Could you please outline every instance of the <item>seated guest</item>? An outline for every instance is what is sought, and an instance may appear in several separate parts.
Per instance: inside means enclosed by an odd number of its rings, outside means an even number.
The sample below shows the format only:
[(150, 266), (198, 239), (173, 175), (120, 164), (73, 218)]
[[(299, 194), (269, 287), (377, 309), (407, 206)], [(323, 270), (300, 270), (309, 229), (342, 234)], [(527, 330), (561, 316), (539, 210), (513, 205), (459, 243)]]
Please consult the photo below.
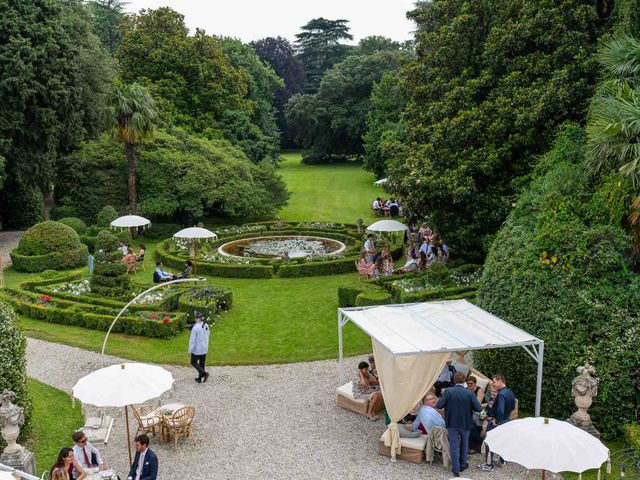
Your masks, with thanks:
[(375, 268), (375, 264), (367, 262), (367, 256), (366, 252), (362, 252), (359, 260), (356, 264), (356, 268), (359, 274), (364, 277), (369, 278), (373, 277)]
[(442, 392), (442, 388), (448, 388), (454, 386), (453, 381), (453, 376), (456, 372), (455, 368), (452, 365), (452, 361), (448, 359), (434, 384), (435, 392), (436, 397), (440, 397)]
[(54, 468), (51, 473), (50, 478), (50, 480), (70, 480), (70, 478), (68, 472), (63, 468)]
[(397, 270), (396, 273), (402, 273), (417, 272), (419, 269), (418, 263), (418, 259), (414, 252), (410, 252), (406, 262), (404, 266)]
[(372, 385), (374, 385), (378, 384), (378, 374), (375, 362), (375, 358), (373, 354), (372, 354), (368, 356), (369, 363), (369, 367), (370, 381)]
[(483, 404), (485, 393), (484, 389), (478, 386), (476, 377), (472, 375), (469, 375), (466, 380), (467, 388), (473, 392), (477, 397), (479, 402)]
[(169, 281), (173, 279), (174, 275), (169, 273), (162, 270), (162, 262), (157, 260), (156, 264), (156, 268), (153, 275), (153, 283), (160, 283)]
[(490, 400), (487, 402), (482, 404), (483, 408), (487, 411), (487, 415), (483, 421), (480, 435), (483, 437), (486, 435), (487, 428), (489, 424), (493, 421), (494, 415), (496, 415), (494, 408), (495, 400), (498, 394), (498, 390), (494, 387), (489, 388)]
[(193, 264), (191, 260), (187, 260), (185, 263), (185, 269), (182, 274), (176, 275), (175, 274), (174, 279), (181, 279), (188, 278), (190, 275), (193, 269)]
[(128, 251), (124, 258), (122, 260), (123, 263), (127, 265), (128, 269), (127, 268), (127, 272), (135, 272), (135, 267), (138, 260), (131, 247), (128, 247)]
[(378, 210), (382, 208), (381, 199), (379, 196), (372, 204), (372, 209), (374, 210)]
[[(377, 420), (378, 418), (376, 412), (383, 407), (384, 403), (377, 381), (369, 372), (369, 364), (366, 362), (360, 362), (358, 368), (358, 375), (353, 379), (352, 384), (353, 395), (355, 399), (364, 399), (369, 400), (369, 403), (366, 415), (369, 420)], [(376, 382), (376, 385), (372, 384), (372, 380)]]
[(428, 265), (431, 265), (436, 262), (438, 257), (437, 257), (435, 249), (431, 249), (431, 250), (427, 256), (427, 261)]
[(142, 243), (140, 243), (139, 246), (139, 252), (137, 256), (137, 261), (140, 263), (144, 262), (145, 255), (146, 249), (145, 245)]
[(67, 472), (69, 476), (75, 471), (79, 475), (75, 478), (78, 480), (83, 480), (87, 475), (86, 473), (75, 457), (72, 448), (65, 447), (60, 450), (57, 460), (50, 471), (50, 476), (52, 476), (55, 469), (61, 469)]
[(120, 240), (118, 250), (122, 252), (122, 257), (126, 256), (128, 251), (128, 247), (125, 245), (124, 241)]
[(394, 262), (391, 254), (389, 245), (386, 245), (381, 255), (383, 262), (383, 276), (388, 276), (393, 274), (394, 270)]
[(430, 255), (430, 254), (433, 250), (433, 245), (429, 240), (425, 239), (419, 249), (419, 252), (423, 253), (428, 256)]
[(378, 258), (382, 253), (376, 250), (375, 243), (375, 237), (372, 233), (367, 235), (367, 240), (364, 244), (364, 249), (367, 255), (367, 261), (370, 263), (375, 263)]
[(448, 245), (443, 241), (445, 240), (440, 239), (438, 243), (439, 247), (443, 250), (445, 257), (445, 261), (448, 260), (449, 256), (449, 249)]
[(423, 223), (420, 228), (419, 232), (421, 239), (430, 239), (432, 232), (431, 230), (426, 223)]
[(417, 416), (412, 425), (412, 431), (420, 431), (428, 435), (430, 427), (437, 426), (445, 427), (445, 423), (444, 419), (440, 413), (434, 408), (437, 401), (436, 397), (431, 393), (427, 393), (422, 400), (422, 405), (418, 411)]
[[(77, 431), (73, 433), (72, 438), (74, 443), (73, 452), (74, 456), (83, 469), (87, 470), (96, 467), (98, 467), (101, 471), (107, 468), (98, 450), (89, 442), (87, 437), (83, 431)], [(77, 474), (74, 470), (74, 479)]]
[(374, 264), (375, 268), (374, 267), (373, 277), (377, 279), (378, 278), (385, 276), (385, 272), (384, 261), (382, 257), (378, 257)]
[(421, 270), (427, 267), (429, 264), (427, 257), (427, 256), (424, 252), (420, 251), (419, 253), (418, 268)]

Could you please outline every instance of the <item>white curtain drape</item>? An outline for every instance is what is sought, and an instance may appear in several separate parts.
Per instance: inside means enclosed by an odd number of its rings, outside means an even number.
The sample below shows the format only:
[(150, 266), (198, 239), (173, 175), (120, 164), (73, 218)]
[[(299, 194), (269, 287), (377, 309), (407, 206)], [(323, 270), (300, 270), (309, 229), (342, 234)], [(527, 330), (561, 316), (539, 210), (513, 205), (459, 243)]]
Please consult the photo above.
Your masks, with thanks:
[(417, 355), (407, 355), (395, 357), (391, 352), (376, 340), (372, 338), (373, 350), (386, 410), (391, 422), (383, 437), (385, 445), (391, 448), (392, 461), (395, 461), (396, 455), (401, 453), (400, 439), (397, 422), (405, 416), (422, 398), (433, 385), (450, 355), (450, 352), (440, 353), (429, 353)]

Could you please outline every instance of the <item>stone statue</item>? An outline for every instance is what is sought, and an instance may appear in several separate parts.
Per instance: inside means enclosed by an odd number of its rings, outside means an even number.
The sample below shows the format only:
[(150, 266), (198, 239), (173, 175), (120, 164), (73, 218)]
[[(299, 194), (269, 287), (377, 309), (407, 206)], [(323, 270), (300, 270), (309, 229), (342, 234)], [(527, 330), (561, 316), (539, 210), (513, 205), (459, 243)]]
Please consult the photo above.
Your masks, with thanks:
[(356, 222), (358, 234), (362, 234), (363, 232), (363, 225), (364, 223), (362, 219), (360, 218), (358, 218)]
[(284, 223), (281, 219), (277, 219), (276, 224), (276, 228), (280, 229), (284, 228)]
[(35, 460), (33, 454), (19, 445), (16, 441), (20, 433), (20, 427), (25, 423), (24, 411), (22, 407), (12, 404), (16, 399), (16, 394), (12, 391), (5, 389), (0, 395), (0, 432), (7, 445), (0, 456), (0, 462), (31, 474), (35, 474)]
[(571, 415), (568, 422), (578, 427), (599, 438), (600, 434), (594, 427), (587, 410), (592, 405), (593, 397), (597, 396), (599, 380), (595, 375), (595, 368), (586, 362), (584, 366), (580, 366), (576, 369), (579, 375), (572, 381), (572, 393), (578, 410)]

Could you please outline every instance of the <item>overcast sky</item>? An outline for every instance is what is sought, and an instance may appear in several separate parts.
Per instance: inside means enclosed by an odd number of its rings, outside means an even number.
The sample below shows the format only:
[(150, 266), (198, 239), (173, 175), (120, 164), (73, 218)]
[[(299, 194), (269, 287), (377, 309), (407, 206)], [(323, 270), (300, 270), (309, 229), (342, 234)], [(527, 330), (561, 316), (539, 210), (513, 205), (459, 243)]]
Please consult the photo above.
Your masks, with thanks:
[(268, 36), (283, 36), (293, 42), (301, 26), (313, 18), (320, 17), (331, 19), (343, 18), (348, 20), (355, 41), (370, 35), (382, 35), (401, 41), (412, 38), (413, 22), (406, 19), (406, 12), (412, 9), (414, 0), (131, 0), (127, 7), (129, 12), (136, 12), (143, 8), (152, 9), (164, 6), (168, 6), (184, 15), (186, 23), (192, 33), (196, 27), (202, 28), (211, 34), (237, 37), (247, 42)]

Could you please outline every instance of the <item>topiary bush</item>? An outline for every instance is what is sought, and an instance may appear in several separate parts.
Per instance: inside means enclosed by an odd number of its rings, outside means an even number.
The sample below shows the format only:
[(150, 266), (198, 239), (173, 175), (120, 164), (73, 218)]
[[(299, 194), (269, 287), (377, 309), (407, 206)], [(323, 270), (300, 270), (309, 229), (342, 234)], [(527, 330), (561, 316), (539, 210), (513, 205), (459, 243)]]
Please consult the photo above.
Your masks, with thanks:
[(99, 227), (109, 227), (112, 221), (114, 221), (119, 215), (115, 208), (110, 205), (105, 205), (100, 211), (96, 217), (96, 225)]
[(26, 339), (18, 326), (16, 316), (12, 308), (8, 305), (0, 301), (0, 393), (6, 388), (16, 393), (17, 397), (15, 404), (24, 408), (25, 418), (25, 424), (21, 430), (21, 436), (25, 437), (29, 431), (29, 423), (32, 411), (32, 405), (27, 388), (26, 357)]
[(56, 270), (71, 268), (81, 266), (86, 262), (88, 254), (87, 246), (81, 243), (79, 236), (71, 227), (54, 221), (45, 221), (34, 226), (25, 232), (16, 248), (11, 253), (12, 262), (17, 271), (37, 272), (49, 269)]
[(118, 250), (118, 238), (106, 229), (98, 233), (95, 245), (95, 255), (94, 271), (90, 281), (91, 291), (95, 294), (115, 298), (125, 298), (131, 290), (129, 278), (127, 272), (127, 266), (122, 263), (122, 252)]
[[(607, 439), (620, 436), (624, 425), (635, 420), (634, 404), (637, 400), (635, 386), (640, 374), (640, 331), (637, 326), (640, 307), (640, 278), (629, 272), (626, 253), (631, 241), (621, 226), (626, 213), (626, 208), (612, 208), (611, 193), (626, 185), (619, 176), (587, 179), (583, 165), (583, 132), (577, 127), (568, 127), (558, 138), (553, 149), (540, 161), (530, 188), (520, 198), (494, 243), (486, 260), (482, 285), (478, 294), (479, 306), (545, 341), (544, 370), (541, 414), (566, 419), (575, 408), (571, 392), (571, 382), (576, 375), (575, 368), (588, 360), (594, 365), (600, 380), (599, 394), (589, 412), (596, 426)], [(497, 349), (477, 352), (474, 356), (478, 368), (488, 374), (502, 372), (519, 399), (522, 411), (534, 411), (536, 368), (522, 349)]]
[(66, 217), (57, 221), (72, 228), (78, 235), (82, 236), (86, 232), (87, 226), (84, 221), (76, 217)]

